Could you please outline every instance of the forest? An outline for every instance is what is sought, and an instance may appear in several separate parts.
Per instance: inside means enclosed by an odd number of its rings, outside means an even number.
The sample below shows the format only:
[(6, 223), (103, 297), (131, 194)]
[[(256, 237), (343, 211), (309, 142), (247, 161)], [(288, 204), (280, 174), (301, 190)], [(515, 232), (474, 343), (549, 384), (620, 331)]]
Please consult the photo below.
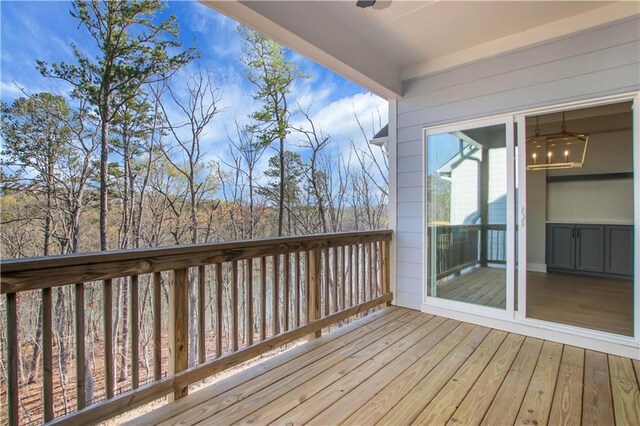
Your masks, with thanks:
[[(383, 229), (387, 226), (387, 152), (367, 142), (384, 123), (382, 115), (343, 117), (358, 124), (360, 136), (343, 140), (331, 137), (331, 129), (320, 128), (309, 110), (302, 108), (291, 87), (311, 77), (301, 71), (283, 46), (240, 24), (236, 30), (244, 38), (243, 61), (246, 79), (252, 84), (257, 110), (224, 125), (228, 130), (226, 152), (215, 151), (205, 142), (213, 124), (220, 116), (223, 95), (216, 86), (216, 77), (201, 63), (198, 49), (180, 45), (178, 18), (158, 19), (166, 4), (160, 1), (106, 2), (96, 1), (75, 1), (70, 12), (98, 55), (88, 55), (86, 49), (73, 46), (75, 61), (34, 64), (43, 77), (64, 82), (70, 90), (64, 93), (27, 93), (11, 102), (1, 104), (2, 169), (0, 234), (3, 259), (216, 242), (347, 231)], [(21, 418), (24, 423), (43, 421), (38, 401), (42, 350), (42, 293), (34, 291), (19, 295), (19, 378), (27, 396), (21, 402)], [(151, 308), (150, 277), (140, 277), (140, 323), (130, 324), (128, 280), (116, 280), (113, 298), (114, 320), (112, 332), (116, 365), (116, 392), (126, 389), (131, 360), (128, 337), (132, 327), (138, 327), (142, 342), (141, 368), (149, 372)], [(73, 397), (74, 310), (72, 285), (53, 288), (56, 415), (61, 415), (80, 407)], [(96, 382), (100, 374), (101, 324), (99, 316), (103, 295), (99, 285), (85, 292), (88, 388), (85, 405), (104, 397)], [(1, 302), (0, 369), (0, 392), (6, 397), (6, 306), (4, 296)]]

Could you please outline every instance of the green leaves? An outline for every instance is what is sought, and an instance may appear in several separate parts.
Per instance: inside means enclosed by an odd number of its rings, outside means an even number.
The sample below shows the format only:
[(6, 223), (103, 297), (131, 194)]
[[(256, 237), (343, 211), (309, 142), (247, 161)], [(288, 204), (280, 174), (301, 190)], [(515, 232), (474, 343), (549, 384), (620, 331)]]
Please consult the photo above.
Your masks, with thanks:
[(284, 140), (289, 132), (289, 118), (290, 114), (287, 101), (287, 95), (290, 91), (293, 83), (296, 79), (309, 77), (299, 71), (294, 63), (286, 60), (284, 47), (272, 40), (255, 31), (243, 26), (238, 26), (236, 31), (245, 38), (244, 54), (242, 60), (247, 67), (247, 78), (255, 85), (254, 99), (261, 101), (261, 108), (252, 114), (251, 118), (256, 122), (255, 129), (257, 135), (262, 144), (267, 146), (277, 140)]
[(89, 57), (73, 46), (77, 64), (55, 63), (50, 65), (43, 61), (37, 61), (37, 67), (43, 75), (65, 80), (74, 86), (80, 95), (85, 96), (96, 107), (103, 121), (111, 121), (125, 103), (139, 94), (143, 85), (164, 79), (192, 60), (198, 58), (200, 54), (192, 47), (174, 55), (167, 52), (181, 46), (177, 38), (179, 32), (176, 19), (174, 15), (161, 22), (155, 22), (155, 15), (167, 6), (165, 2), (150, 0), (126, 1), (87, 1), (75, 0), (71, 14), (79, 20), (79, 27), (87, 30), (94, 40), (98, 53), (95, 57)]

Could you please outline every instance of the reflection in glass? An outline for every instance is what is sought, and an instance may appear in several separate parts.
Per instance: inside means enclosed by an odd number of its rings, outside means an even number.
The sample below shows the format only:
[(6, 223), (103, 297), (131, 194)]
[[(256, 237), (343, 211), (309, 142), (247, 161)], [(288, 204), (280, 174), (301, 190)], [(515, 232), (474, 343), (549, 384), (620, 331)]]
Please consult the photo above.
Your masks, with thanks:
[(506, 303), (506, 268), (507, 165), (505, 124), (467, 130), (431, 135), (427, 136), (427, 220), (428, 296), (505, 309)]

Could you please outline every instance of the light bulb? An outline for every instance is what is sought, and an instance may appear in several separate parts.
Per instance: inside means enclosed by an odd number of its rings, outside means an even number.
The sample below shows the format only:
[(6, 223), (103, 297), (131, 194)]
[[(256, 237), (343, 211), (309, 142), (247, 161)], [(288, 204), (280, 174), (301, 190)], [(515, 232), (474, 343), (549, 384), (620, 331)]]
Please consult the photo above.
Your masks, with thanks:
[(564, 158), (565, 162), (568, 162), (568, 158), (569, 152), (570, 151), (566, 150), (564, 152)]

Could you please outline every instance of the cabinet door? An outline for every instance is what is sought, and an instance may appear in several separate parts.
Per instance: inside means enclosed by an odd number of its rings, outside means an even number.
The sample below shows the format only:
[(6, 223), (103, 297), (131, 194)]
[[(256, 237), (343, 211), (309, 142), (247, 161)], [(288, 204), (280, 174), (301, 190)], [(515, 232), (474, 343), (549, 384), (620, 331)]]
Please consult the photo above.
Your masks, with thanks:
[(602, 225), (576, 225), (576, 243), (575, 270), (590, 272), (604, 272), (604, 230)]
[(605, 272), (607, 273), (620, 275), (633, 276), (634, 268), (633, 262), (634, 256), (634, 249), (633, 226), (605, 226)]
[(575, 250), (574, 243), (574, 225), (562, 224), (547, 224), (547, 267), (559, 269), (574, 269)]

